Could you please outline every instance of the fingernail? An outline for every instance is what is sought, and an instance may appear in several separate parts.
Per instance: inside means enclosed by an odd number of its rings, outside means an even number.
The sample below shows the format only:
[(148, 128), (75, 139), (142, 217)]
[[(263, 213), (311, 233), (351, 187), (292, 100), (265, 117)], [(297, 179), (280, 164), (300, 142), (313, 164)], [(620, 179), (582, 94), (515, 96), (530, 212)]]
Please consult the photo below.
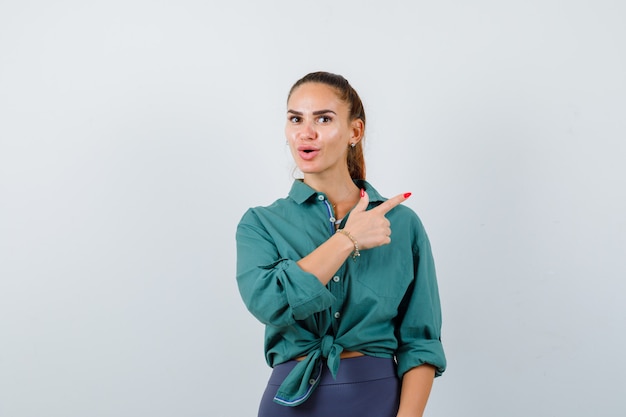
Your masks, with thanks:
[(361, 188), (360, 193), (361, 198), (365, 196), (365, 191), (366, 190), (362, 189)]
[(404, 196), (405, 199), (409, 198), (412, 194), (411, 192), (407, 192), (409, 193), (405, 193)]

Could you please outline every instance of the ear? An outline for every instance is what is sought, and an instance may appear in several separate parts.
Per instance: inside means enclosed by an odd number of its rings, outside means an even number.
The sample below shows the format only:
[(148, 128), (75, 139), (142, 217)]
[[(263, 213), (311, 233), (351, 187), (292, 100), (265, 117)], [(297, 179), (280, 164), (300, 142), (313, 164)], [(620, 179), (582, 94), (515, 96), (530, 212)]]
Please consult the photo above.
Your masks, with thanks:
[(362, 120), (358, 118), (354, 119), (351, 123), (351, 134), (350, 143), (358, 143), (363, 138), (364, 132), (364, 124)]

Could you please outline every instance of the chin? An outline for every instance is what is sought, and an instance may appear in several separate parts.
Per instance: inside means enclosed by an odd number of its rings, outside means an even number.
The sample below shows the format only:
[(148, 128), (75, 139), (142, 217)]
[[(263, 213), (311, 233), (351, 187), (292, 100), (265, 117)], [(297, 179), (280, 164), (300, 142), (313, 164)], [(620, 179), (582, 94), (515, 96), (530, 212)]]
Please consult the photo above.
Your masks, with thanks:
[(300, 165), (297, 164), (298, 169), (304, 174), (314, 174), (320, 171), (318, 169), (307, 164), (307, 165), (300, 164)]

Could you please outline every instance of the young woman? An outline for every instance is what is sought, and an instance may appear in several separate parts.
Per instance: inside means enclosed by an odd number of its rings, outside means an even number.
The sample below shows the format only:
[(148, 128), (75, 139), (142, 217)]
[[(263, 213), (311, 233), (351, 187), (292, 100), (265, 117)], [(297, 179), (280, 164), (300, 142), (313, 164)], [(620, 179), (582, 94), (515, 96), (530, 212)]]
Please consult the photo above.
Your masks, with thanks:
[(288, 96), (285, 134), (293, 157), (304, 179), (295, 180), (288, 197), (278, 200), (269, 206), (252, 208), (245, 213), (237, 228), (237, 279), (241, 295), (249, 311), (265, 325), (265, 355), (273, 371), (260, 404), (258, 417), (422, 417), (434, 378), (444, 371), (446, 363), (440, 339), (441, 313), (434, 266), (428, 238), (417, 215), (401, 203), (409, 197), (409, 192), (385, 200), (365, 179), (363, 145), (366, 117), (359, 95), (342, 76), (316, 71), (295, 82)]

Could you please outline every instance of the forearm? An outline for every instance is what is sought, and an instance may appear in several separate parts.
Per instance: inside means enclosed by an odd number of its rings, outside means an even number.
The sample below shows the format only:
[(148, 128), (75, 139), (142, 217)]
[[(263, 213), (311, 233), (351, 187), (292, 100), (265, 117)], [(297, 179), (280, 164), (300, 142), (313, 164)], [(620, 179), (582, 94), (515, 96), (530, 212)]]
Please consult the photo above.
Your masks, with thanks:
[(435, 375), (435, 368), (430, 365), (426, 364), (411, 369), (404, 374), (402, 381), (400, 404), (397, 417), (422, 417), (432, 386)]
[(354, 250), (354, 244), (348, 237), (340, 234), (335, 234), (311, 253), (297, 262), (301, 269), (312, 274), (318, 278), (325, 286)]
[(411, 193), (400, 194), (372, 209), (366, 211), (369, 200), (367, 193), (362, 192), (361, 199), (351, 212), (344, 230), (348, 233), (339, 233), (334, 235), (308, 255), (297, 262), (301, 269), (314, 275), (325, 285), (353, 252), (358, 248), (362, 250), (389, 244), (391, 231), (389, 222), (384, 215), (390, 210), (407, 199)]

